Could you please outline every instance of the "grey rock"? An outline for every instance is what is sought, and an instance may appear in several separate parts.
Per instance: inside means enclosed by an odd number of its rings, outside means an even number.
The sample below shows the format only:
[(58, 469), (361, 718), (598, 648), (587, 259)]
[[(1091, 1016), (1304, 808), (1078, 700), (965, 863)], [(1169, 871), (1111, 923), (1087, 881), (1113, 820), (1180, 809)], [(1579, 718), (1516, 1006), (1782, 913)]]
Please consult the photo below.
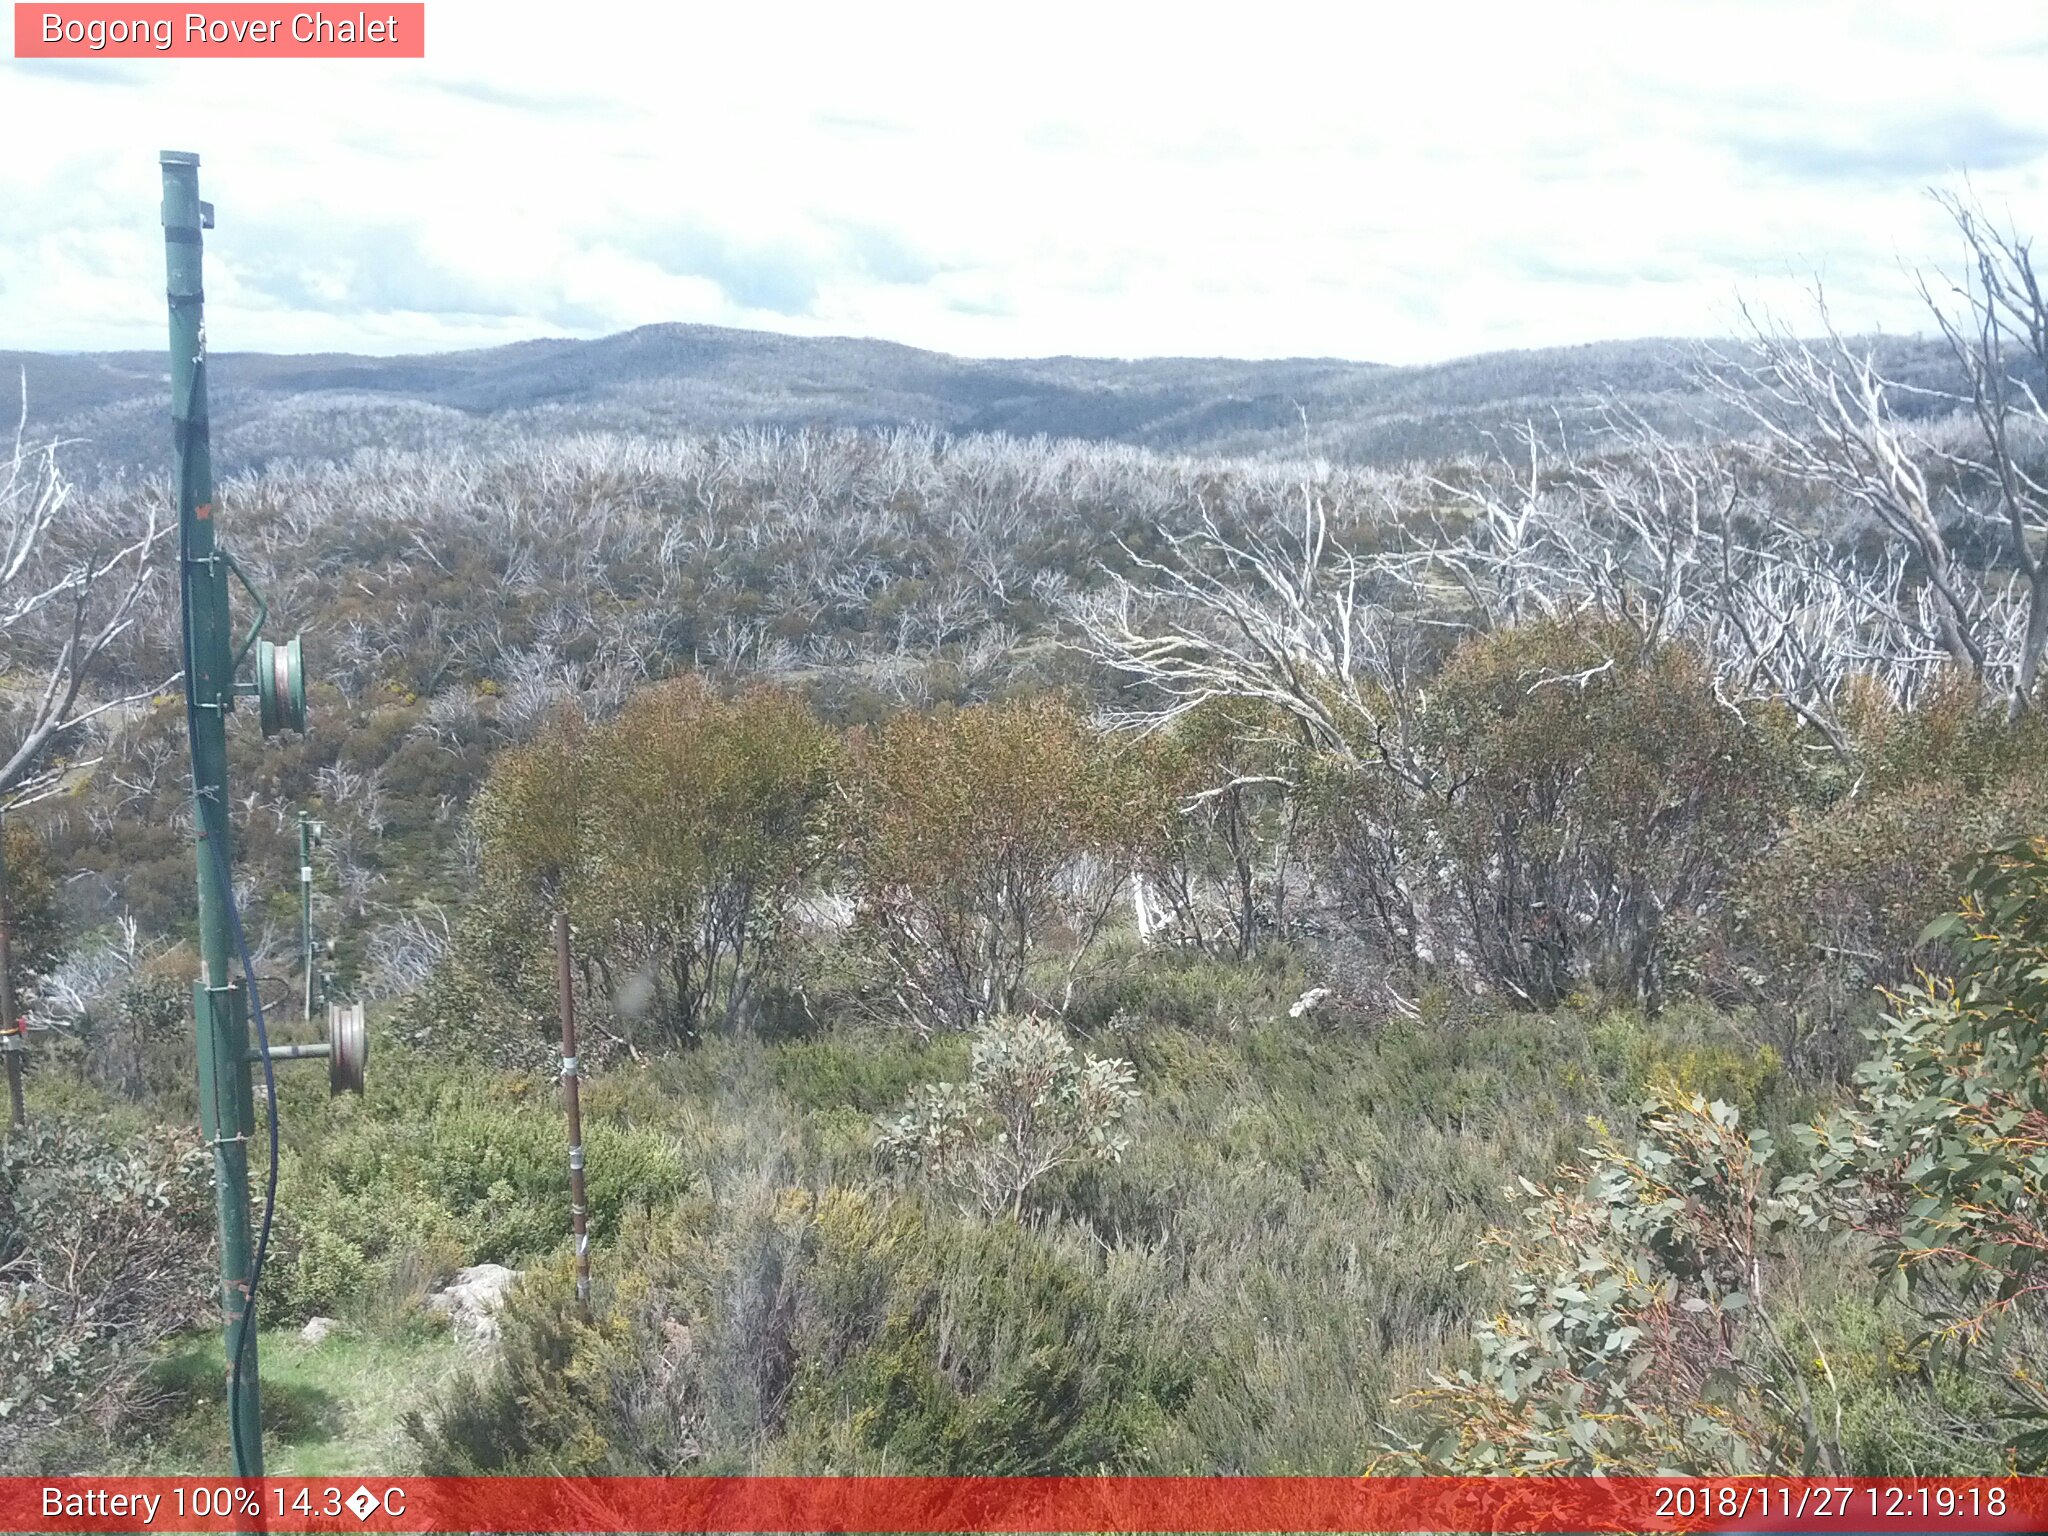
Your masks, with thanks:
[(497, 1315), (511, 1286), (521, 1273), (497, 1264), (485, 1264), (459, 1270), (450, 1286), (426, 1299), (429, 1309), (449, 1318), (457, 1336), (474, 1343), (487, 1344), (497, 1337), (499, 1328)]

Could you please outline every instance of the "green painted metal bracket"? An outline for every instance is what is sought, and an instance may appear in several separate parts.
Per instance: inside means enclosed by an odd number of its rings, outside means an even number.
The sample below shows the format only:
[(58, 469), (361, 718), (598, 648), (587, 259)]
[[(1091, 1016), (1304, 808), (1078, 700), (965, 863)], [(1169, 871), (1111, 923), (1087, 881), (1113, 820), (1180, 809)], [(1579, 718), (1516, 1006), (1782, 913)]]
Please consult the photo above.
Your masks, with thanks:
[(268, 604), (242, 565), (229, 549), (222, 547), (221, 553), (229, 569), (256, 605), (257, 611), (255, 616), (233, 655), (232, 669), (238, 671), (259, 637), (269, 612)]

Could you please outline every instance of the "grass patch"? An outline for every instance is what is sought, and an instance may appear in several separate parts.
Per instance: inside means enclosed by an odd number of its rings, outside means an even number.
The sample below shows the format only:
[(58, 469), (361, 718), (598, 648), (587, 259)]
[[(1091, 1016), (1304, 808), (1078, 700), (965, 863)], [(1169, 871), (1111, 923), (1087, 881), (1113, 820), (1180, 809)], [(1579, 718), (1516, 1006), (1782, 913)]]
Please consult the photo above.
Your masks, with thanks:
[[(399, 1423), (402, 1414), (419, 1406), (460, 1364), (463, 1352), (451, 1333), (418, 1331), (396, 1337), (336, 1334), (317, 1344), (306, 1343), (293, 1328), (259, 1331), (265, 1467), (271, 1475), (310, 1477), (403, 1473), (413, 1470), (413, 1453)], [(219, 1333), (189, 1334), (174, 1341), (150, 1372), (146, 1389), (158, 1395), (159, 1408), (147, 1416), (147, 1429), (131, 1438), (125, 1464), (106, 1470), (125, 1475), (170, 1475), (220, 1471), (228, 1465), (229, 1427), (224, 1398), (224, 1345)]]

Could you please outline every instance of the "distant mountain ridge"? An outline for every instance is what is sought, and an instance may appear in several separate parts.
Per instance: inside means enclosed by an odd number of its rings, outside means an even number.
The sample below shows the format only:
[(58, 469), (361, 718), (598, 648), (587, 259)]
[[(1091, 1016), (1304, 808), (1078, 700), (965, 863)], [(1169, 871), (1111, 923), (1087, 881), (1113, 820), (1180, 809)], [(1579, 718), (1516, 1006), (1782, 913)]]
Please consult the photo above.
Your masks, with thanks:
[[(1488, 434), (1527, 418), (1585, 420), (1594, 394), (1609, 391), (1674, 427), (1701, 416), (1707, 404), (1687, 378), (1685, 341), (1643, 340), (1485, 354), (1436, 364), (1397, 366), (1329, 359), (965, 359), (873, 339), (800, 337), (686, 324), (658, 324), (591, 340), (540, 339), (475, 351), (393, 357), (216, 352), (209, 361), (216, 462), (225, 471), (281, 459), (340, 460), (365, 447), (480, 446), (512, 436), (594, 430), (668, 434), (758, 426), (931, 427), (951, 433), (985, 432), (1112, 441), (1172, 452), (1231, 454), (1311, 451), (1342, 460), (1382, 464), (1483, 448)], [(168, 461), (166, 371), (158, 353), (51, 354), (0, 352), (0, 380), (26, 370), (32, 435), (83, 438), (71, 452), (78, 464), (147, 473)], [(1912, 338), (1881, 341), (1888, 367), (1918, 379), (1945, 378), (1948, 358), (1938, 341)]]

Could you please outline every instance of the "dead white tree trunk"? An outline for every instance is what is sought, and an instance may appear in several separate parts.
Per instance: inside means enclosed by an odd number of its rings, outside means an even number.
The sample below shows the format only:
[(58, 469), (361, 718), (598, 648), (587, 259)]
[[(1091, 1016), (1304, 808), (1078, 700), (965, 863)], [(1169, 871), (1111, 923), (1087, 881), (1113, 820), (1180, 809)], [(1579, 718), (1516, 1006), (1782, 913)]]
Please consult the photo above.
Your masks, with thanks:
[(2025, 614), (2009, 697), (2008, 716), (2017, 717), (2032, 703), (2048, 638), (2048, 561), (2041, 546), (2048, 541), (2048, 484), (2044, 484), (2042, 462), (2048, 443), (2048, 414), (2039, 391), (2048, 385), (2048, 308), (2031, 260), (2031, 242), (1994, 225), (1975, 202), (1956, 195), (1936, 193), (1969, 246), (1968, 268), (1962, 280), (1948, 285), (1961, 312), (1943, 307), (1923, 277), (1921, 290), (1963, 372), (1965, 396), (1979, 436), (1973, 452), (1943, 455), (1991, 485), (2008, 555), (2025, 589)]
[(1883, 376), (1868, 349), (1858, 350), (1836, 332), (1822, 294), (1815, 294), (1824, 339), (1809, 343), (1776, 324), (1748, 315), (1752, 328), (1746, 363), (1713, 354), (1699, 376), (1707, 390), (1742, 413), (1756, 428), (1763, 458), (1771, 470), (1834, 495), (1847, 507), (1867, 512), (1909, 560), (1910, 587), (1925, 598), (1902, 604), (1892, 616), (1903, 629), (1913, 629), (1922, 615), (1951, 665), (1971, 680), (1984, 679), (1993, 660), (1986, 643), (1995, 627), (1982, 577), (1961, 565), (1935, 509), (1922, 461), (1930, 452), (1896, 413), (1892, 397), (1901, 389)]
[(26, 442), (27, 392), (24, 372), (21, 411), (11, 453), (0, 465), (0, 691), (0, 805), (15, 809), (55, 791), (80, 763), (65, 762), (61, 754), (77, 727), (158, 691), (163, 684), (111, 698), (90, 698), (86, 687), (116, 641), (131, 630), (167, 529), (153, 503), (145, 505), (140, 527), (126, 526), (116, 505), (80, 505), (58, 462), (59, 442), (33, 446)]

